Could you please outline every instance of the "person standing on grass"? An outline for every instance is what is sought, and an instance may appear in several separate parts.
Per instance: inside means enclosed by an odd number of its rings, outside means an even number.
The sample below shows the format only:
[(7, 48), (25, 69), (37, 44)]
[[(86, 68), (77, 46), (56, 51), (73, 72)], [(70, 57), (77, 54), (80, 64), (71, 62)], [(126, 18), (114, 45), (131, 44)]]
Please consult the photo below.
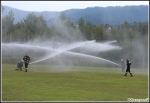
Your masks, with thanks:
[(132, 76), (133, 76), (130, 70), (130, 67), (131, 63), (127, 58), (126, 60), (127, 64), (126, 62), (127, 67), (126, 72), (124, 76), (126, 76), (129, 71), (131, 77)]
[(124, 60), (122, 58), (121, 60), (122, 72), (124, 72), (125, 66)]
[(27, 72), (28, 65), (30, 60), (30, 56), (29, 58), (28, 53), (26, 53), (26, 54), (23, 58), (25, 66), (25, 72)]

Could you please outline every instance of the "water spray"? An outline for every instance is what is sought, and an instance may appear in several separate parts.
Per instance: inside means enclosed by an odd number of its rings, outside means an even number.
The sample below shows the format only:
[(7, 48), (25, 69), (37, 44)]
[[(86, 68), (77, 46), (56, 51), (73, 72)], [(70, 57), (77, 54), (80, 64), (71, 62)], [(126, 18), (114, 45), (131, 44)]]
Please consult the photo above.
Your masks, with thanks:
[(33, 62), (32, 62), (29, 64), (37, 63), (41, 61), (43, 61), (55, 56), (60, 54), (66, 51), (74, 49), (78, 47), (80, 47), (84, 45), (86, 44), (84, 43), (95, 42), (93, 41), (89, 41), (85, 42), (81, 42), (74, 44), (69, 45), (69, 47), (68, 47), (63, 50), (62, 51), (62, 47), (61, 49), (59, 48), (60, 49), (55, 49), (55, 53), (54, 53), (47, 57), (43, 59)]
[(79, 53), (72, 52), (66, 51), (65, 52), (72, 54), (70, 55), (75, 55), (87, 57), (91, 57), (91, 58), (105, 61), (119, 66), (122, 66), (118, 64), (109, 60), (102, 58), (90, 55)]
[[(107, 51), (113, 49), (120, 49), (120, 47), (118, 46), (111, 46), (110, 44), (118, 41), (115, 40), (101, 43), (96, 43), (95, 40), (91, 40), (93, 41), (78, 42), (66, 45), (62, 45), (57, 47), (56, 49), (50, 46), (46, 46), (30, 44), (26, 44), (12, 43), (2, 43), (2, 48), (4, 49), (8, 48), (10, 49), (14, 48), (19, 49), (17, 48), (24, 49), (22, 48), (32, 49), (30, 50), (35, 49), (40, 50), (44, 51), (42, 50), (49, 52), (53, 52), (51, 53), (47, 53), (43, 59), (37, 60), (30, 63), (31, 64), (37, 63), (48, 59), (61, 54), (63, 53), (67, 53), (73, 55), (87, 57), (91, 57), (89, 58), (95, 59), (102, 60), (109, 63), (114, 64), (118, 66), (122, 66), (118, 64), (106, 59), (90, 55), (81, 53), (72, 52), (71, 50), (78, 48), (81, 48), (87, 51), (91, 51), (102, 52)], [(17, 54), (17, 49), (16, 52)]]

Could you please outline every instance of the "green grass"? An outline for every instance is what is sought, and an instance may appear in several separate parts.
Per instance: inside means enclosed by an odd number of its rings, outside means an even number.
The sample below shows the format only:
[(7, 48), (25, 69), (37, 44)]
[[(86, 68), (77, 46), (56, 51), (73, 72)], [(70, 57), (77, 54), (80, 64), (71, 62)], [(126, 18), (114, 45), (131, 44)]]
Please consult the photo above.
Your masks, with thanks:
[(20, 71), (15, 71), (16, 65), (3, 64), (2, 67), (2, 101), (127, 101), (128, 98), (140, 99), (144, 99), (148, 98), (148, 74), (146, 74), (147, 71), (134, 69), (132, 73), (133, 73), (133, 77), (127, 76), (123, 76), (125, 72), (121, 72), (121, 68), (92, 67), (74, 66), (70, 67), (60, 66), (35, 65), (29, 65), (29, 67), (28, 72)]

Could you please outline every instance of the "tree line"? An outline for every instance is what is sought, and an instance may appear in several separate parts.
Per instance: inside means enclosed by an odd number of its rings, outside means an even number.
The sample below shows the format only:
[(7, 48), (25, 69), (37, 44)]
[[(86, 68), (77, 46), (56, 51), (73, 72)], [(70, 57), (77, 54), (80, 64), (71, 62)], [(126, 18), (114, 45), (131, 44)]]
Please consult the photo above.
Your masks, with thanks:
[[(48, 26), (43, 16), (42, 15), (38, 16), (33, 13), (29, 13), (25, 18), (16, 24), (14, 24), (14, 15), (12, 11), (10, 11), (6, 16), (2, 18), (2, 42), (8, 43), (9, 42), (23, 42), (21, 43), (27, 42), (35, 38), (40, 37), (42, 38), (40, 39), (50, 39), (53, 37), (58, 36), (61, 38), (66, 38), (66, 40), (68, 36), (64, 37), (62, 30), (58, 29), (58, 26), (62, 25), (66, 29), (68, 34), (75, 38), (80, 39), (84, 39), (77, 35), (79, 33), (83, 34), (85, 40), (96, 40), (96, 42), (99, 42), (111, 40), (116, 40), (119, 46), (123, 47), (122, 52), (116, 53), (115, 52), (108, 55), (103, 54), (104, 58), (118, 59), (121, 57), (123, 58), (127, 56), (131, 58), (131, 60), (135, 61), (136, 62), (148, 63), (148, 21), (142, 22), (138, 22), (130, 23), (126, 21), (125, 20), (123, 24), (113, 25), (105, 24), (101, 24), (95, 25), (90, 22), (85, 23), (85, 21), (83, 17), (81, 17), (78, 21), (78, 25), (76, 25), (71, 21), (67, 19), (65, 13), (62, 13), (59, 17), (60, 23), (56, 22), (57, 25), (54, 25)], [(6, 9), (2, 8), (2, 13), (4, 9), (5, 10)]]

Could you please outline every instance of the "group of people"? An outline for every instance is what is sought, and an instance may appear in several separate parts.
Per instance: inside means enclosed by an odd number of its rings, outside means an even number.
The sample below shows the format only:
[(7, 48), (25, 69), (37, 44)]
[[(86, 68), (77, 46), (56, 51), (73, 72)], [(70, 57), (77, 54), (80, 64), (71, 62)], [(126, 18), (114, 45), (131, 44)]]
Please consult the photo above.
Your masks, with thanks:
[[(25, 72), (27, 72), (28, 65), (30, 60), (30, 56), (29, 58), (28, 53), (26, 53), (26, 54), (23, 58), (23, 60), (19, 61), (17, 65), (18, 69), (15, 70), (19, 70), (22, 71), (23, 66), (23, 62), (25, 66), (24, 65), (25, 69)], [(128, 71), (129, 72), (131, 77), (132, 76), (133, 76), (130, 70), (130, 67), (131, 63), (127, 58), (126, 61), (126, 66), (127, 64), (126, 72), (124, 76), (127, 76)], [(121, 59), (122, 68), (122, 72), (124, 72), (125, 68), (125, 64), (123, 59)]]
[[(131, 63), (127, 58), (126, 61), (126, 66), (127, 64), (126, 72), (124, 76), (127, 76), (128, 71), (129, 72), (131, 77), (132, 76), (133, 76), (130, 70), (130, 67)], [(125, 68), (125, 64), (123, 59), (121, 59), (122, 68), (122, 72), (124, 72)]]
[(27, 71), (28, 65), (30, 60), (30, 56), (29, 58), (28, 53), (26, 53), (26, 54), (21, 61), (18, 62), (17, 67), (19, 67), (15, 70), (19, 70), (22, 71), (23, 65), (24, 63), (25, 71), (26, 73)]

